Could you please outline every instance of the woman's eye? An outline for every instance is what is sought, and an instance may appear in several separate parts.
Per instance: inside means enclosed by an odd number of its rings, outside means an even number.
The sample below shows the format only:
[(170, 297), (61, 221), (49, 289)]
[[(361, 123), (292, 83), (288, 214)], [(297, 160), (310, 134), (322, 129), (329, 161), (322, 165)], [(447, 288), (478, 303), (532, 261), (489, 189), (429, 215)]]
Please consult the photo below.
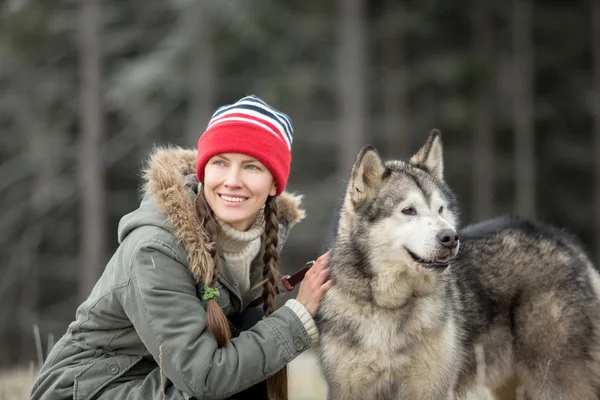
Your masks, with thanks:
[(402, 212), (403, 214), (408, 215), (416, 215), (416, 210), (412, 207), (407, 207), (402, 210)]
[(444, 207), (442, 206), (440, 206), (439, 211), (438, 211), (440, 215), (444, 210)]
[(255, 165), (250, 164), (245, 167), (248, 169), (257, 170), (261, 170), (260, 169), (259, 167)]

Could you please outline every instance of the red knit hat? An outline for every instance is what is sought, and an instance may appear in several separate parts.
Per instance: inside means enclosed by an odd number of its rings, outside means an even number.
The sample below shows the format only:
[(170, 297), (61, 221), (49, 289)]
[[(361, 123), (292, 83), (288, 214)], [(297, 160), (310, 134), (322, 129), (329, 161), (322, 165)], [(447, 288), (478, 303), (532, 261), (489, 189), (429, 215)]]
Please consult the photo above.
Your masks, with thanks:
[(277, 197), (284, 192), (289, 175), (291, 162), (291, 146), (293, 138), (293, 132), (291, 120), (287, 115), (276, 110), (252, 94), (233, 104), (221, 107), (213, 114), (206, 130), (199, 139), (196, 173), (200, 182), (204, 182), (204, 168), (209, 159), (217, 154), (228, 153), (241, 153), (255, 158), (264, 164), (269, 170), (273, 176), (277, 187)]

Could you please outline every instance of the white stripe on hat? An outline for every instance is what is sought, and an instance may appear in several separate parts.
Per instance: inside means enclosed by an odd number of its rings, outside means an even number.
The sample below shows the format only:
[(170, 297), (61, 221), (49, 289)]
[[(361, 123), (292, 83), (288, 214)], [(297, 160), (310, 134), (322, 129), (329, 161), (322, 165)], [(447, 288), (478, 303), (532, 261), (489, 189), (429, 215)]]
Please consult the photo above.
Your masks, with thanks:
[(227, 118), (228, 115), (235, 114), (244, 114), (255, 118), (260, 120), (264, 120), (274, 126), (278, 131), (279, 136), (284, 140), (289, 148), (291, 148), (291, 144), (289, 138), (285, 133), (286, 131), (284, 126), (279, 121), (269, 117), (264, 114), (250, 109), (245, 108), (241, 108), (234, 107), (218, 115), (218, 117), (210, 121), (207, 129), (209, 129), (217, 122), (224, 118)]
[(280, 129), (289, 145), (291, 145), (293, 138), (293, 133), (291, 125), (291, 121), (287, 115), (273, 108), (257, 97), (252, 94), (241, 99), (235, 103), (221, 107), (212, 115), (211, 120), (219, 117), (223, 114), (231, 111), (235, 109), (241, 109), (256, 112), (262, 114), (261, 118), (271, 118), (278, 122), (282, 129)]
[(267, 130), (280, 140), (286, 143), (287, 147), (291, 150), (291, 147), (288, 142), (281, 137), (281, 134), (276, 133), (273, 129), (266, 125), (260, 122), (250, 118), (246, 118), (235, 116), (219, 118), (211, 122), (207, 129), (207, 130), (214, 126), (225, 122), (238, 121), (250, 123), (254, 124), (262, 128)]
[(290, 143), (293, 141), (293, 136), (290, 117), (285, 114), (273, 108), (266, 103), (262, 100), (255, 96), (248, 96), (240, 100), (252, 102), (260, 104), (269, 109), (280, 122), (284, 124), (284, 130), (288, 138)]

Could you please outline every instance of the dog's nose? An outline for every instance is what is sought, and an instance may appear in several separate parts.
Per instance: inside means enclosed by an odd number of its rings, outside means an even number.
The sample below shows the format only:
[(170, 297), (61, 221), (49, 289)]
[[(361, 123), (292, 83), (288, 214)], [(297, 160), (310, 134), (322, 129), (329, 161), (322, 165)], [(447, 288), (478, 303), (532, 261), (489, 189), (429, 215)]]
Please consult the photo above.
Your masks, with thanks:
[(458, 245), (459, 239), (459, 235), (455, 230), (451, 229), (445, 229), (440, 231), (437, 235), (438, 240), (441, 245), (449, 249), (453, 249)]

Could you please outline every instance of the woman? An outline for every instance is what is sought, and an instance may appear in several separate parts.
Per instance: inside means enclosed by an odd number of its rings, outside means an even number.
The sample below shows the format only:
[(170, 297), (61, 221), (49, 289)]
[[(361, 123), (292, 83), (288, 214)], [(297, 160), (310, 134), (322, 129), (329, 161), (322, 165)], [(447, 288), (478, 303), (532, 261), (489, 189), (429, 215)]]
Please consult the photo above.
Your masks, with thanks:
[(174, 148), (157, 149), (150, 158), (145, 174), (145, 194), (139, 208), (121, 219), (119, 226), (119, 246), (89, 297), (77, 310), (76, 319), (51, 351), (32, 389), (32, 399), (182, 399), (267, 398), (287, 399), (287, 363), (310, 346), (319, 337), (314, 320), (322, 296), (331, 285), (325, 267), (328, 255), (321, 256), (307, 274), (296, 297), (275, 311), (279, 253), (291, 227), (304, 217), (299, 198), (284, 192), (290, 169), (291, 158), (292, 126), (288, 117), (254, 96), (248, 96), (233, 104), (218, 108), (198, 142), (198, 152)]

